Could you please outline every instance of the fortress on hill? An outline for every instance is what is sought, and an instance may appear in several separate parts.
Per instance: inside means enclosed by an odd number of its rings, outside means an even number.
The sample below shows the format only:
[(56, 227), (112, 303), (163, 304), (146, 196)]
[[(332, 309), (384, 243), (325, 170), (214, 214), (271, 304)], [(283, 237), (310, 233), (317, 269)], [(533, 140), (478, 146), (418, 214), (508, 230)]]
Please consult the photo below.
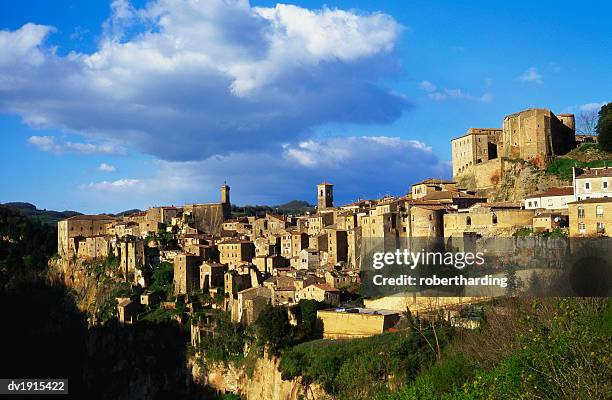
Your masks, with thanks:
[(511, 160), (526, 160), (541, 169), (548, 167), (555, 156), (566, 154), (576, 146), (575, 127), (575, 118), (573, 114), (562, 114), (556, 115), (548, 109), (533, 108), (509, 115), (504, 117), (502, 128), (470, 128), (464, 135), (451, 140), (453, 179), (468, 178), (473, 177), (476, 189), (487, 189), (495, 186), (500, 182), (505, 170), (505, 163)]

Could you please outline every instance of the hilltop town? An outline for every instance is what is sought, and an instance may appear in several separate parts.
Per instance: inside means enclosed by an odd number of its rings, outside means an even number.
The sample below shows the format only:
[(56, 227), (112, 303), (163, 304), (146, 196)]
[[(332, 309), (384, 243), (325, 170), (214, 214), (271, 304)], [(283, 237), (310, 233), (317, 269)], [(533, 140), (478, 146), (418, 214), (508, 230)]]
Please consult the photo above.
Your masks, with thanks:
[[(123, 297), (116, 298), (117, 316), (121, 323), (132, 324), (163, 309), (172, 310), (173, 318), (180, 323), (186, 317), (177, 310), (177, 301), (185, 314), (212, 308), (230, 312), (232, 321), (246, 325), (252, 324), (267, 305), (293, 306), (301, 300), (315, 300), (337, 311), (320, 310), (317, 315), (323, 322), (324, 338), (347, 338), (367, 336), (389, 330), (397, 321), (401, 310), (376, 310), (355, 301), (359, 297), (361, 244), (364, 238), (394, 239), (409, 238), (461, 238), (465, 235), (500, 236), (551, 234), (566, 236), (610, 236), (612, 223), (611, 168), (573, 168), (572, 184), (526, 195), (520, 202), (494, 201), (488, 194), (497, 189), (509, 173), (508, 165), (519, 162), (539, 171), (546, 169), (556, 157), (596, 140), (593, 136), (576, 136), (574, 116), (570, 114), (557, 115), (546, 109), (530, 109), (504, 117), (502, 128), (470, 128), (466, 134), (451, 141), (453, 180), (435, 178), (413, 183), (406, 195), (359, 201), (343, 205), (334, 204), (334, 184), (324, 182), (316, 186), (317, 207), (315, 212), (298, 215), (267, 214), (262, 217), (233, 217), (231, 213), (230, 188), (226, 183), (221, 187), (219, 203), (156, 207), (119, 217), (104, 215), (76, 215), (58, 222), (58, 251), (63, 272), (74, 278), (73, 266), (113, 258), (110, 274), (131, 287)], [(154, 281), (161, 264), (173, 278), (164, 290)], [(192, 327), (192, 338), (195, 344), (206, 329), (203, 324)]]

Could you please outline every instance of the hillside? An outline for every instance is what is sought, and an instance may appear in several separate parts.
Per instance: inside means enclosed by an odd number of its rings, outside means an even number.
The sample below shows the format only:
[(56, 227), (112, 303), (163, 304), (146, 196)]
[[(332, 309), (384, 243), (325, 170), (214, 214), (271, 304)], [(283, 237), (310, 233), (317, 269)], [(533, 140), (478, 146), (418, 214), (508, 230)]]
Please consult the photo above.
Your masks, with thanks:
[(76, 215), (80, 215), (81, 213), (74, 211), (56, 211), (43, 209), (39, 209), (33, 204), (25, 202), (9, 202), (2, 205), (19, 211), (22, 215), (27, 216), (46, 224), (55, 225), (60, 220)]
[[(572, 167), (591, 168), (595, 167), (612, 166), (612, 153), (604, 151), (596, 144), (585, 144), (562, 156), (557, 156), (546, 170), (541, 170), (525, 160), (506, 160), (506, 171), (497, 186), (491, 189), (480, 190), (479, 193), (487, 196), (493, 201), (510, 201), (517, 202), (526, 197), (555, 187), (572, 185)], [(470, 189), (474, 189), (474, 183), (472, 175), (458, 179), (460, 186)]]

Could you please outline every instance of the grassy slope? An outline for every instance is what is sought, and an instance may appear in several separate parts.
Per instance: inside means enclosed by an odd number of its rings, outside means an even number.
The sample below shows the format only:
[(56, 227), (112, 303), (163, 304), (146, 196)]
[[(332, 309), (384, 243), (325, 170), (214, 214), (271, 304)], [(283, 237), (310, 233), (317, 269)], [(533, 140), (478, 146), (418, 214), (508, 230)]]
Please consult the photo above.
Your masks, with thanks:
[(403, 389), (391, 395), (379, 397), (389, 400), (478, 399), (506, 399), (510, 398), (541, 399), (608, 399), (612, 390), (612, 308), (609, 299), (549, 299), (535, 300), (520, 300), (515, 309), (520, 311), (490, 321), (490, 325), (481, 332), (471, 332), (447, 348), (442, 359), (420, 375)]
[(564, 156), (558, 157), (553, 162), (546, 171), (548, 174), (555, 175), (561, 179), (568, 180), (572, 180), (572, 167), (595, 167), (612, 166), (612, 153), (603, 151), (597, 144), (586, 144), (573, 150)]

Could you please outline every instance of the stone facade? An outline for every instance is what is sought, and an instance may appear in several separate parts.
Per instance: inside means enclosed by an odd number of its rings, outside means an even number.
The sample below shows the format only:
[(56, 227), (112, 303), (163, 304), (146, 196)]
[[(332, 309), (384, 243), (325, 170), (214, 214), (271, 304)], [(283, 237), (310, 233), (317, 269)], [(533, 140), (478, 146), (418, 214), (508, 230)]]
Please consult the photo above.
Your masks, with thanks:
[(340, 291), (337, 289), (327, 284), (312, 284), (296, 292), (296, 302), (303, 299), (306, 300), (314, 300), (333, 306), (338, 306), (340, 302)]
[(349, 339), (366, 337), (380, 334), (395, 326), (399, 320), (400, 316), (398, 312), (379, 310), (361, 309), (357, 308), (346, 310), (321, 310), (317, 311), (317, 318), (322, 321), (323, 329), (323, 337), (329, 339)]
[(62, 257), (66, 256), (69, 257), (77, 255), (78, 251), (78, 240), (72, 240), (76, 238), (83, 238), (106, 235), (116, 220), (114, 217), (103, 215), (78, 215), (58, 222), (58, 252)]
[(333, 185), (329, 183), (325, 182), (324, 183), (318, 184), (317, 187), (318, 210), (321, 211), (329, 208), (333, 208)]
[(576, 146), (574, 116), (570, 114), (555, 115), (550, 110), (533, 108), (503, 117), (503, 129), (491, 128), (470, 128), (466, 134), (451, 141), (452, 153), (453, 177), (457, 178), (467, 175), (472, 175), (476, 179), (475, 186), (480, 189), (488, 188), (496, 185), (505, 173), (503, 159), (520, 159), (525, 160), (542, 169), (546, 168), (554, 156), (565, 154)]
[(463, 236), (466, 232), (480, 234), (484, 236), (504, 236), (509, 237), (517, 230), (521, 228), (531, 228), (533, 223), (534, 211), (521, 209), (519, 204), (489, 203), (483, 203), (470, 208), (468, 212), (456, 212), (445, 214), (443, 218), (444, 222), (444, 237)]
[(591, 198), (569, 203), (570, 235), (575, 237), (612, 236), (612, 196), (605, 198)]
[(593, 198), (599, 198), (612, 197), (612, 167), (604, 167), (600, 168), (583, 169), (577, 168), (573, 168), (574, 182), (574, 196), (576, 201)]
[(200, 286), (200, 275), (199, 277), (200, 270), (199, 266), (201, 261), (199, 257), (187, 254), (178, 254), (174, 260), (174, 275), (173, 279), (174, 285), (174, 292), (176, 295), (181, 294), (188, 294)]
[(231, 267), (236, 267), (247, 262), (251, 262), (254, 255), (254, 246), (252, 242), (246, 240), (234, 239), (230, 239), (218, 244), (218, 248), (220, 257), (220, 262), (223, 264), (227, 264)]

